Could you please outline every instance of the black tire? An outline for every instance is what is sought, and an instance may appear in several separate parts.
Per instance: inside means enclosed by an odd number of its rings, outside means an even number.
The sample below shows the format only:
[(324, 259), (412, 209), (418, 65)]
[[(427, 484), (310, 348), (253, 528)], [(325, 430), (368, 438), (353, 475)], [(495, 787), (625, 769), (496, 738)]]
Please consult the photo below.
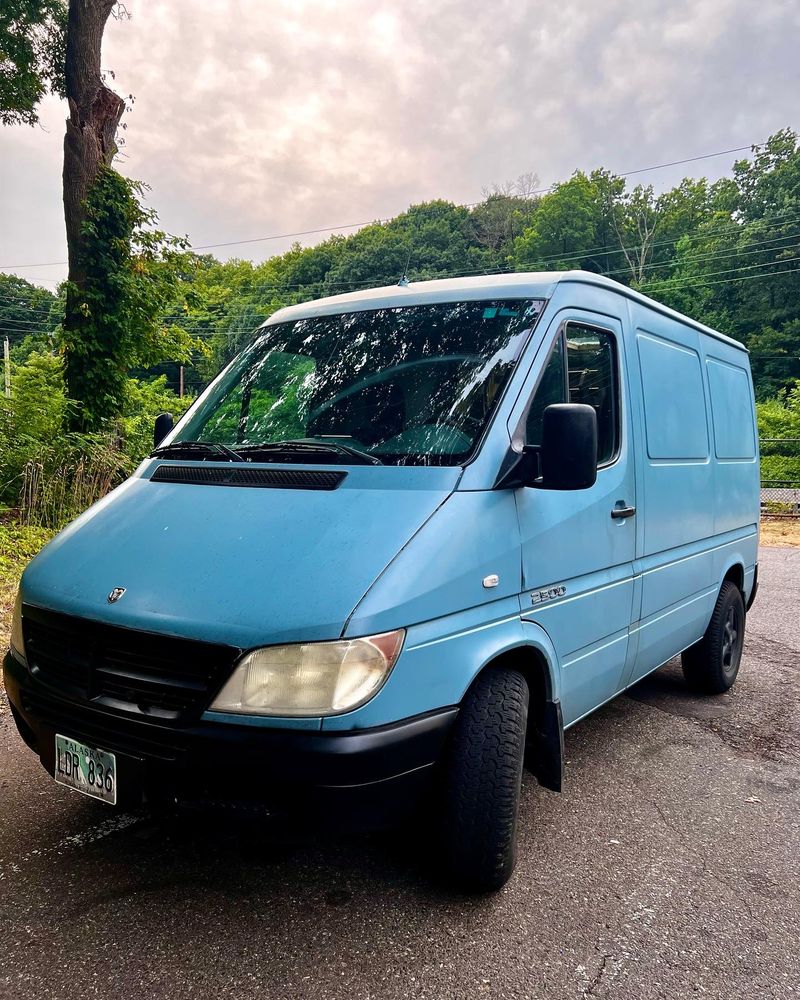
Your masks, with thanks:
[(467, 891), (487, 892), (499, 890), (510, 878), (516, 862), (516, 833), (523, 765), (529, 697), (528, 685), (521, 674), (512, 669), (499, 667), (486, 669), (477, 679), (462, 702), (445, 767), (441, 822), (442, 858), (451, 883)]
[(691, 689), (705, 694), (720, 694), (730, 689), (736, 679), (739, 669), (743, 647), (745, 623), (745, 609), (742, 594), (738, 587), (730, 581), (725, 581), (722, 586), (708, 627), (704, 636), (698, 643), (684, 651), (682, 655), (682, 666), (685, 679)]

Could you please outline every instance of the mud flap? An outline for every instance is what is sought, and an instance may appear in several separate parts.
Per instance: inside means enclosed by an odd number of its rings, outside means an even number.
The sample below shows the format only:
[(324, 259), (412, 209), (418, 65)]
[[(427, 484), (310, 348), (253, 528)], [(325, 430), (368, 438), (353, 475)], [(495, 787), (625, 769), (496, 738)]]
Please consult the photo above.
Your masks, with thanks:
[(526, 753), (526, 767), (536, 776), (539, 785), (559, 793), (562, 789), (564, 750), (563, 723), (560, 701), (546, 701), (535, 723), (535, 727), (531, 733)]

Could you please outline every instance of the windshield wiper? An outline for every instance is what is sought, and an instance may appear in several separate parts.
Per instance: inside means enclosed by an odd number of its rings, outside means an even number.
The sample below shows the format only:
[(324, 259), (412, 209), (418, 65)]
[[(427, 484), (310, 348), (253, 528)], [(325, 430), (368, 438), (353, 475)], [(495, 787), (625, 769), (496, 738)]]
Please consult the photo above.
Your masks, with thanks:
[(247, 461), (242, 455), (222, 443), (194, 441), (176, 441), (167, 445), (157, 448), (152, 452), (150, 457), (170, 456), (176, 458), (185, 457), (190, 458), (211, 457), (215, 459), (233, 462), (242, 462)]
[(328, 441), (321, 441), (314, 439), (295, 439), (276, 442), (240, 446), (238, 450), (241, 455), (246, 456), (251, 460), (255, 456), (262, 453), (269, 454), (282, 453), (293, 454), (334, 452), (354, 459), (360, 464), (384, 465), (378, 457), (350, 446)]

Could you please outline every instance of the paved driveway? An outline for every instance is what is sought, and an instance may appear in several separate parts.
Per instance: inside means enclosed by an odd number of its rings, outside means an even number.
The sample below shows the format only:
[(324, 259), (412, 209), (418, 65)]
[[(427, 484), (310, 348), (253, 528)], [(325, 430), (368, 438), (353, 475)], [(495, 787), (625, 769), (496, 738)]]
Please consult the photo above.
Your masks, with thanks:
[(528, 781), (524, 791), (519, 871), (504, 892), (475, 900), (435, 888), (407, 845), (383, 837), (273, 842), (256, 832), (185, 823), (176, 825), (128, 816), (109, 818), (103, 807), (54, 786), (19, 742), (6, 709), (0, 722), (0, 997), (17, 998), (272, 997), (290, 998), (497, 997), (530, 998), (800, 998), (800, 672), (800, 549), (766, 549), (761, 556), (762, 589), (749, 620), (745, 664), (734, 694), (704, 701), (687, 694), (674, 662), (568, 734), (566, 792), (558, 797)]

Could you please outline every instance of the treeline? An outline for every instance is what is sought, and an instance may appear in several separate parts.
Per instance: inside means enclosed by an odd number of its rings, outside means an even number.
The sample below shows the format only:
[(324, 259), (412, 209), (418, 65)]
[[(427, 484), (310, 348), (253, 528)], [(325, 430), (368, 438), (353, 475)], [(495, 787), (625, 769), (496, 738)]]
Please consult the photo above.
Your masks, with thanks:
[[(581, 268), (610, 276), (741, 340), (750, 348), (757, 395), (769, 426), (800, 427), (798, 392), (790, 392), (800, 377), (800, 149), (797, 135), (787, 128), (735, 164), (732, 174), (713, 183), (689, 178), (662, 194), (601, 169), (575, 175), (542, 194), (530, 175), (492, 190), (479, 204), (466, 208), (441, 199), (414, 206), (389, 222), (369, 224), (350, 236), (333, 236), (312, 247), (297, 246), (260, 264), (239, 260), (224, 262), (185, 250), (178, 240), (168, 256), (157, 260), (163, 343), (181, 344), (186, 390), (195, 394), (253, 335), (254, 329), (277, 308), (304, 300), (397, 281), (405, 274), (411, 280), (516, 270), (554, 270)], [(52, 396), (57, 382), (64, 298), (11, 275), (0, 275), (0, 334), (10, 337), (13, 361), (29, 392), (44, 370), (49, 381), (43, 391)], [(129, 371), (123, 420), (132, 421), (171, 400), (167, 388), (178, 389), (178, 362)], [(124, 439), (132, 462), (147, 438), (138, 426), (133, 445), (118, 420), (110, 432)], [(23, 371), (33, 357), (34, 370)], [(59, 397), (59, 409), (70, 402)]]
[[(800, 154), (797, 135), (788, 129), (774, 135), (749, 158), (736, 162), (732, 175), (713, 183), (688, 178), (672, 189), (657, 195), (652, 186), (634, 185), (605, 170), (576, 174), (544, 194), (535, 194), (535, 179), (526, 177), (490, 192), (480, 204), (469, 208), (440, 200), (413, 206), (389, 222), (369, 225), (350, 236), (334, 236), (312, 247), (295, 247), (260, 264), (239, 260), (223, 263), (208, 255), (183, 254), (174, 276), (175, 297), (164, 317), (164, 327), (180, 326), (196, 341), (195, 354), (186, 371), (186, 384), (196, 390), (249, 340), (255, 327), (279, 307), (316, 297), (399, 280), (404, 273), (412, 280), (510, 270), (553, 270), (580, 268), (608, 275), (743, 341), (750, 348), (759, 399), (773, 398), (800, 378)], [(61, 306), (55, 295), (12, 276), (0, 275), (0, 331), (8, 332), (18, 361), (33, 350), (57, 348)], [(165, 366), (171, 386), (178, 387), (175, 366)]]

